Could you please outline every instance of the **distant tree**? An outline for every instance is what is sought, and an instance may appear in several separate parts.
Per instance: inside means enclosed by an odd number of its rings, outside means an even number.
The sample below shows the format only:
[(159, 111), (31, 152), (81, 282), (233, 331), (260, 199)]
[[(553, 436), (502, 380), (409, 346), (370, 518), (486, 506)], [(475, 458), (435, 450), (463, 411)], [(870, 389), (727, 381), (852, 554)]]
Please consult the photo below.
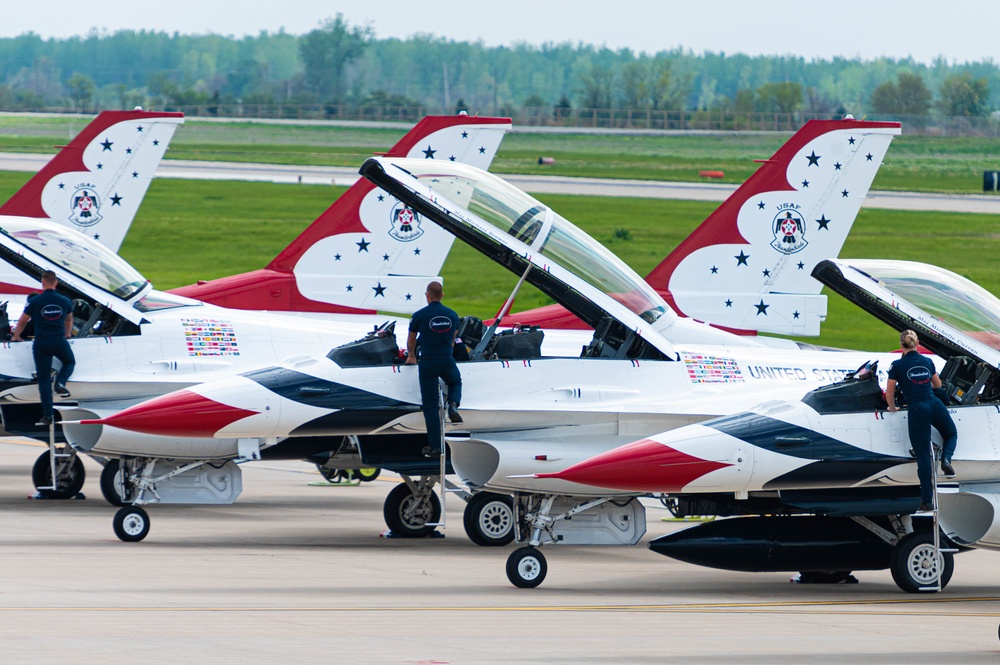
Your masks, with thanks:
[(90, 107), (92, 103), (96, 89), (96, 85), (93, 79), (88, 76), (76, 72), (67, 80), (67, 88), (76, 108), (82, 111)]
[(803, 87), (800, 83), (792, 82), (783, 82), (779, 83), (765, 83), (756, 89), (758, 109), (763, 112), (792, 114), (801, 109), (803, 105)]
[(983, 116), (989, 113), (988, 99), (989, 95), (988, 82), (986, 78), (973, 79), (972, 75), (967, 72), (947, 76), (942, 83), (939, 92), (938, 110), (945, 116)]
[(888, 115), (927, 115), (930, 109), (932, 94), (920, 75), (906, 72), (900, 72), (896, 81), (886, 81), (875, 88), (872, 93), (870, 103), (873, 113)]
[(624, 64), (621, 68), (621, 106), (626, 109), (647, 109), (650, 105), (650, 98), (648, 82), (648, 69), (642, 61), (632, 61)]
[(690, 74), (682, 75), (675, 75), (671, 62), (665, 58), (660, 57), (654, 60), (650, 68), (649, 79), (649, 93), (654, 110), (682, 110), (685, 106), (693, 78)]
[(835, 109), (837, 103), (815, 87), (811, 87), (806, 90), (806, 98), (804, 110), (811, 115), (820, 116), (833, 116)]
[(733, 109), (739, 113), (751, 113), (755, 111), (756, 92), (751, 89), (745, 88), (737, 91), (733, 101)]
[(581, 104), (583, 108), (602, 109), (610, 108), (612, 104), (613, 74), (609, 69), (596, 65), (592, 65), (581, 77)]
[(404, 95), (398, 94), (391, 94), (383, 90), (377, 90), (368, 94), (361, 102), (361, 106), (372, 107), (385, 107), (416, 108), (421, 106), (418, 102)]
[(321, 23), (321, 27), (304, 35), (299, 42), (299, 49), (304, 68), (304, 78), (307, 85), (321, 101), (339, 101), (347, 87), (344, 75), (346, 66), (351, 62), (361, 57), (374, 36), (371, 26), (349, 28), (342, 15), (338, 13), (334, 19), (327, 19)]

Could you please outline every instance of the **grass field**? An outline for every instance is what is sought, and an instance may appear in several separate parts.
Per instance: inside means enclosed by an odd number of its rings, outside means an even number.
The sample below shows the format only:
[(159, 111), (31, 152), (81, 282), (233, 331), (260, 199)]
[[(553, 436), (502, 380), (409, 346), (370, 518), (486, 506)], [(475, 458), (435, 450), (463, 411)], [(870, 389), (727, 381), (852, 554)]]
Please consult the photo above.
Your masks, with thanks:
[[(162, 290), (258, 268), (266, 264), (344, 191), (339, 188), (258, 183), (155, 180), (120, 253)], [(993, 292), (1000, 293), (1000, 273), (995, 266), (1000, 242), (1000, 216), (868, 210), (862, 210), (842, 253), (846, 257), (907, 259), (936, 264), (962, 274)], [(596, 197), (542, 196), (538, 198), (592, 234), (640, 273), (645, 275), (716, 207), (710, 203), (640, 199), (608, 199)], [(448, 288), (448, 303), (461, 313), (493, 316), (517, 279), (463, 244), (456, 243), (443, 272)], [(888, 328), (835, 295), (829, 293), (829, 315), (821, 337), (804, 340), (839, 347), (883, 350), (893, 347), (895, 338)], [(0, 199), (5, 199), (28, 178), (28, 174), (0, 173)], [(543, 294), (527, 287), (518, 300), (518, 310), (549, 303)], [(614, 237), (618, 228), (630, 229), (630, 241)]]
[[(788, 133), (650, 135), (539, 134), (525, 131), (510, 134), (504, 141), (491, 170), (495, 172), (679, 181), (699, 181), (698, 171), (708, 169), (725, 171), (725, 182), (740, 183), (758, 167), (752, 160), (768, 158), (789, 137)], [(266, 125), (251, 123), (225, 123), (190, 120), (177, 132), (167, 158), (311, 165), (357, 166), (374, 152), (385, 151), (402, 136), (406, 129), (379, 129), (302, 125)], [(1000, 138), (906, 136), (905, 125), (902, 136), (895, 140), (874, 183), (873, 189), (970, 193), (981, 192), (983, 171), (1000, 169)], [(87, 124), (84, 118), (0, 116), (0, 151), (54, 152), (54, 144), (67, 142)], [(537, 165), (538, 156), (555, 157), (555, 165)]]

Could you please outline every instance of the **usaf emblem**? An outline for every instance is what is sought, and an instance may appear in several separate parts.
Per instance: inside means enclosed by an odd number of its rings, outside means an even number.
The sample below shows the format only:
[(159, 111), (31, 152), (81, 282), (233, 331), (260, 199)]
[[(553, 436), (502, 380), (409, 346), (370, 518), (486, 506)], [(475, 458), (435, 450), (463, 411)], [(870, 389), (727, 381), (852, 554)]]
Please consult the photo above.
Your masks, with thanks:
[(399, 202), (393, 208), (391, 212), (391, 227), (389, 231), (389, 235), (396, 240), (403, 242), (413, 241), (423, 235), (424, 231), (420, 227), (421, 222), (418, 214), (403, 203)]
[(99, 213), (100, 205), (99, 198), (91, 184), (81, 184), (76, 187), (71, 199), (71, 213), (69, 220), (78, 226), (89, 227), (101, 221), (102, 217)]
[(787, 254), (795, 253), (806, 247), (808, 243), (804, 238), (805, 230), (805, 221), (794, 205), (786, 204), (781, 207), (772, 224), (772, 229), (774, 236), (771, 246), (778, 251)]

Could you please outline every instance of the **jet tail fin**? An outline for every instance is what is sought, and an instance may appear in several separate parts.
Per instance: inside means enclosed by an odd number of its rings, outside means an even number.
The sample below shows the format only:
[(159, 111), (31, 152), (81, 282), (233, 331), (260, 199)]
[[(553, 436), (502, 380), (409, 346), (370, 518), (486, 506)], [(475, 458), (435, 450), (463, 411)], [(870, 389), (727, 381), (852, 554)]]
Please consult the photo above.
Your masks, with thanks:
[(182, 113), (135, 111), (103, 111), (0, 208), (0, 215), (49, 219), (90, 235), (113, 251), (117, 251), (128, 231), (155, 172), (177, 127), (184, 122)]
[(809, 121), (645, 278), (682, 315), (738, 332), (763, 332), (806, 336), (819, 334), (820, 324), (826, 317), (826, 297), (820, 294), (822, 285), (809, 276), (813, 267), (822, 260), (838, 256), (893, 137), (900, 134), (900, 123), (889, 122), (844, 121)]
[[(338, 199), (264, 269), (174, 290), (178, 294), (227, 307), (279, 311), (366, 314), (380, 311), (410, 314), (426, 304), (421, 296), (428, 281), (437, 279), (455, 238), (436, 225), (423, 220), (421, 216), (363, 178)], [(457, 161), (488, 169), (511, 122), (509, 118), (458, 116), (426, 116), (386, 154), (390, 156)]]

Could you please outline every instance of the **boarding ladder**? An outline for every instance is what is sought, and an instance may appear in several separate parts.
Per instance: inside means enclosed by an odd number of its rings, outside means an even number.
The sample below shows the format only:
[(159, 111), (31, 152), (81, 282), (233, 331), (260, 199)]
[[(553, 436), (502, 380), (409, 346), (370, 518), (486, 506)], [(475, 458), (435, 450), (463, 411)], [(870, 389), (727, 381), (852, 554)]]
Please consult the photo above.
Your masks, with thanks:
[(935, 451), (938, 447), (932, 444), (930, 448), (932, 487), (933, 548), (936, 554), (936, 559), (939, 570), (934, 585), (921, 587), (920, 591), (941, 592), (941, 578), (944, 572), (944, 554), (954, 554), (959, 551), (954, 548), (942, 548), (940, 540), (939, 512), (940, 508), (937, 482), (938, 462)]
[(71, 465), (73, 461), (72, 458), (76, 457), (76, 451), (67, 446), (68, 452), (62, 452), (57, 448), (55, 440), (55, 424), (54, 420), (48, 424), (48, 447), (50, 467), (50, 485), (35, 487), (39, 491), (51, 491), (56, 492), (59, 488), (57, 470), (59, 466), (59, 460), (67, 457)]

